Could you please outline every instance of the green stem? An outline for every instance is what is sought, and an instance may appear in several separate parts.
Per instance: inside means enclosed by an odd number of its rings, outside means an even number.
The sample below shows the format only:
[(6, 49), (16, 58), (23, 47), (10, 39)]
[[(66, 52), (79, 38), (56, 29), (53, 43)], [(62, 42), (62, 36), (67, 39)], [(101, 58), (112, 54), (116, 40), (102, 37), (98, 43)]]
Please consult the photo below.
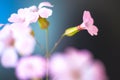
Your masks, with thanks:
[(48, 29), (46, 29), (46, 52), (45, 57), (46, 55), (47, 62), (46, 75), (46, 80), (50, 79), (48, 77), (48, 72), (49, 74), (48, 69), (48, 65), (49, 55), (50, 57), (49, 53), (48, 44), (49, 46), (48, 39)]
[(48, 45), (49, 45), (48, 40), (48, 29), (46, 29), (46, 58), (50, 57), (49, 56), (49, 52)]
[(38, 40), (35, 39), (37, 44), (42, 51), (44, 51), (44, 47), (40, 44)]
[(51, 50), (49, 54), (53, 52), (57, 47), (64, 37), (64, 35), (62, 35), (55, 44), (53, 48)]

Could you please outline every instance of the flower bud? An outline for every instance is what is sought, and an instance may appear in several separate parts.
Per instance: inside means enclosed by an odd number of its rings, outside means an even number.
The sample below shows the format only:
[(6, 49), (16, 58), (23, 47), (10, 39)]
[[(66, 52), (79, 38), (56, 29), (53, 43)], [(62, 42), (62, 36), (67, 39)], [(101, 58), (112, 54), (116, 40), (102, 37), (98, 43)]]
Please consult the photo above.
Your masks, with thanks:
[(49, 25), (49, 23), (46, 18), (43, 18), (39, 17), (38, 22), (39, 24), (41, 29), (47, 29)]
[(74, 35), (78, 32), (79, 32), (78, 28), (76, 27), (73, 27), (66, 29), (64, 34), (62, 35), (68, 36), (69, 36), (69, 37)]

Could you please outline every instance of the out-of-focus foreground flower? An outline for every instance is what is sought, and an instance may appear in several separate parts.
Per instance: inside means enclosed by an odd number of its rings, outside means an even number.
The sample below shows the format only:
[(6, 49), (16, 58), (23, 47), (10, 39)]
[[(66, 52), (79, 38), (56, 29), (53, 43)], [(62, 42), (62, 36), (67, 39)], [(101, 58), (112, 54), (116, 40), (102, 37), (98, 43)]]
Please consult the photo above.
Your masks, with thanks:
[[(19, 23), (15, 23), (11, 24), (8, 24), (4, 26), (4, 27), (0, 32), (0, 50), (1, 62), (4, 67), (14, 67), (16, 62), (15, 60), (17, 60), (17, 53), (19, 53), (21, 55), (29, 55), (33, 52), (35, 45), (35, 41), (34, 37), (29, 33), (32, 31), (30, 27), (23, 25), (25, 24)], [(11, 53), (11, 57), (10, 55)]]
[(107, 77), (104, 66), (99, 60), (94, 60), (90, 52), (86, 50), (78, 50), (72, 48), (68, 49), (65, 53), (65, 54), (58, 53), (51, 57), (49, 68), (50, 68), (50, 72), (52, 79), (53, 80), (108, 80)]
[(45, 75), (46, 66), (46, 62), (42, 57), (38, 56), (27, 56), (29, 57), (25, 57), (21, 58), (17, 65), (16, 70), (16, 74), (19, 80), (25, 80), (32, 79), (35, 80), (33, 79), (37, 80), (41, 78)]

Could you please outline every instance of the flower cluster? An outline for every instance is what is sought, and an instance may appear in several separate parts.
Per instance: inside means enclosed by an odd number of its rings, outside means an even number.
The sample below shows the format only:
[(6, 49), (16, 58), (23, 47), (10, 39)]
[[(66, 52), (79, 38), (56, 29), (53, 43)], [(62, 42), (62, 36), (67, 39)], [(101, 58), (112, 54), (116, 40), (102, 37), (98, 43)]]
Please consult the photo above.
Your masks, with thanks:
[(36, 43), (37, 43), (35, 38), (34, 36), (34, 32), (31, 27), (31, 23), (34, 23), (38, 21), (40, 25), (39, 25), (41, 29), (48, 30), (49, 22), (47, 19), (48, 18), (52, 15), (52, 9), (49, 9), (54, 6), (51, 3), (47, 2), (41, 2), (38, 7), (34, 6), (28, 7), (30, 8), (22, 8), (17, 11), (17, 13), (13, 13), (7, 20), (11, 23), (5, 24), (0, 24), (0, 27), (4, 27), (0, 30), (0, 60), (3, 67), (8, 68), (15, 68), (15, 73), (18, 79), (23, 80), (27, 80), (29, 79), (34, 80), (38, 80), (43, 78), (46, 77), (46, 80), (48, 80), (50, 76), (50, 80), (108, 80), (105, 72), (104, 65), (98, 60), (94, 60), (91, 53), (89, 51), (85, 50), (79, 50), (72, 48), (67, 49), (66, 52), (62, 53), (58, 53), (58, 52), (52, 55), (49, 54), (52, 53), (57, 46), (63, 37), (66, 36), (70, 37), (74, 35), (78, 32), (82, 30), (87, 30), (90, 35), (92, 36), (97, 35), (98, 31), (98, 28), (94, 25), (94, 21), (89, 11), (84, 11), (83, 16), (83, 21), (80, 25), (66, 29), (62, 36), (54, 46), (51, 51), (48, 51), (47, 41), (46, 44), (46, 57), (35, 55), (33, 55)]
[(38, 20), (38, 18), (47, 18), (52, 15), (52, 10), (48, 8), (45, 7), (53, 7), (53, 5), (52, 5), (48, 2), (43, 2), (39, 4), (38, 9), (36, 6), (32, 6), (28, 8), (20, 9), (18, 10), (17, 14), (15, 13), (12, 14), (8, 20), (8, 21), (13, 22), (17, 22), (24, 23), (29, 25), (31, 23), (39, 21)]

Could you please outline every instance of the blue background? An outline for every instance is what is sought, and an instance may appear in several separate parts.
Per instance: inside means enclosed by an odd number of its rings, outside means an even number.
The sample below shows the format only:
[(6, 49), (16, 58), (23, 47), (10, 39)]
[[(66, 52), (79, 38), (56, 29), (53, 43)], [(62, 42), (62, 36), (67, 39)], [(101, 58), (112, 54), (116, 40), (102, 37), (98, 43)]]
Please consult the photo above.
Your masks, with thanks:
[[(87, 49), (93, 52), (94, 57), (101, 60), (105, 65), (107, 73), (110, 78), (110, 80), (119, 80), (120, 66), (120, 62), (119, 64), (120, 58), (120, 53), (119, 49), (120, 43), (120, 32), (119, 34), (120, 27), (119, 22), (120, 24), (120, 7), (119, 5), (120, 1), (118, 0), (73, 0), (0, 0), (0, 23), (5, 23), (9, 22), (7, 20), (12, 13), (16, 13), (19, 8), (23, 8), (28, 7), (32, 5), (36, 5), (37, 6), (40, 2), (44, 1), (48, 1), (50, 2), (55, 6), (51, 9), (53, 9), (53, 14), (48, 20), (50, 21), (49, 32), (49, 48), (51, 48), (58, 39), (62, 33), (63, 33), (66, 28), (78, 25), (82, 22), (82, 15), (84, 10), (89, 10), (91, 13), (95, 21), (95, 25), (98, 26), (99, 30), (98, 36), (94, 37), (92, 37), (86, 32), (88, 31), (82, 31), (74, 36), (72, 37), (65, 37), (56, 50), (57, 51), (62, 51), (69, 46), (73, 46), (80, 49)], [(1, 66), (0, 67), (0, 80), (17, 80), (15, 77), (14, 73), (14, 69), (6, 69)], [(39, 30), (38, 24), (36, 23), (37, 24), (32, 24), (33, 27), (32, 27), (35, 31), (36, 36), (39, 40), (39, 42), (43, 45), (45, 45), (45, 33), (43, 30)], [(40, 51), (38, 47), (36, 46), (35, 54), (42, 54), (45, 52)]]

